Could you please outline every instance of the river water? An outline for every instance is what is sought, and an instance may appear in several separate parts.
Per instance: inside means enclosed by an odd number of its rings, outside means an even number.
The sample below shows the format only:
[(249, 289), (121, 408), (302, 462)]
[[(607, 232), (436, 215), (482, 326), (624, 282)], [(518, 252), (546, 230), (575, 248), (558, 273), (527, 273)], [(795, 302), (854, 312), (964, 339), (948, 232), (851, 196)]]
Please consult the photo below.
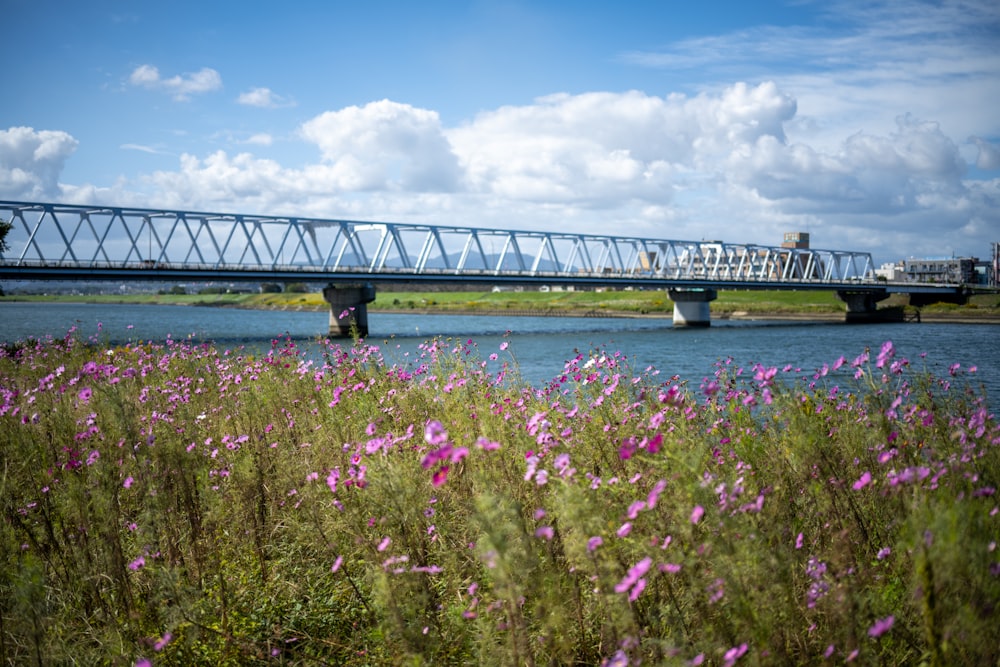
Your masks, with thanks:
[[(370, 313), (368, 343), (379, 346), (388, 362), (407, 362), (417, 358), (421, 343), (436, 337), (474, 341), (483, 360), (493, 353), (516, 360), (522, 378), (536, 387), (559, 375), (568, 359), (595, 349), (623, 353), (637, 372), (655, 366), (664, 381), (674, 374), (696, 387), (702, 378), (712, 373), (715, 361), (731, 357), (742, 366), (757, 362), (780, 368), (789, 365), (807, 372), (832, 363), (843, 354), (849, 361), (870, 347), (873, 360), (882, 344), (891, 339), (899, 355), (909, 358), (916, 366), (947, 374), (950, 364), (978, 367), (972, 381), (985, 386), (992, 406), (1000, 392), (1000, 325), (917, 323), (862, 324), (721, 320), (704, 329), (674, 329), (669, 318), (598, 318), (516, 317)], [(48, 336), (61, 337), (73, 326), (81, 337), (96, 336), (108, 344), (190, 338), (210, 340), (225, 348), (248, 347), (256, 352), (269, 347), (272, 339), (289, 336), (308, 351), (328, 330), (327, 312), (254, 311), (229, 308), (134, 305), (0, 303), (0, 342)], [(500, 345), (508, 341), (510, 349), (501, 353)]]

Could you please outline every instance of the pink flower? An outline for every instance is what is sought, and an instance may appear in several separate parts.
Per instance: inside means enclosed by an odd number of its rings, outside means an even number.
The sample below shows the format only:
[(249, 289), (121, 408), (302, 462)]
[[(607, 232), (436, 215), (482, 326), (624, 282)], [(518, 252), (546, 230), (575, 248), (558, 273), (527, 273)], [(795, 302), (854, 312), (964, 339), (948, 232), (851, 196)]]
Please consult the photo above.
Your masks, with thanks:
[(436, 446), (445, 443), (447, 440), (447, 433), (440, 421), (435, 420), (431, 420), (426, 423), (424, 436), (425, 440), (428, 444)]
[(876, 367), (881, 368), (894, 357), (895, 351), (891, 341), (886, 341), (882, 346), (877, 358)]
[(125, 479), (123, 483), (123, 487), (127, 489), (130, 488), (134, 481), (133, 477), (130, 476)]
[(391, 543), (391, 538), (387, 537), (384, 537), (377, 547), (377, 551), (382, 552), (386, 550)]
[(476, 442), (476, 446), (486, 451), (492, 451), (498, 449), (500, 446), (500, 442), (492, 441), (484, 437), (479, 437)]
[(704, 509), (701, 505), (696, 505), (692, 511), (690, 518), (691, 524), (697, 524), (702, 518), (704, 514)]
[(729, 666), (733, 665), (736, 661), (746, 653), (748, 649), (748, 645), (744, 643), (737, 647), (733, 647), (724, 654), (725, 665)]
[(136, 571), (141, 568), (145, 565), (145, 560), (143, 556), (140, 556), (128, 564), (128, 568), (133, 571)]
[(92, 391), (90, 387), (82, 387), (78, 394), (78, 399), (83, 403), (88, 403), (92, 395)]
[(599, 536), (594, 536), (589, 539), (587, 543), (587, 548), (588, 552), (594, 552), (597, 548), (603, 544), (603, 539)]
[(632, 503), (629, 508), (627, 512), (627, 517), (630, 519), (635, 519), (640, 511), (646, 508), (647, 503), (643, 500), (639, 500)]
[(796, 549), (801, 549), (803, 545), (803, 533), (800, 532), (797, 537), (796, 539), (795, 546)]
[[(633, 601), (644, 588), (646, 583), (643, 577), (648, 571), (652, 564), (652, 558), (646, 557), (634, 565), (623, 578), (615, 587), (615, 592), (619, 593), (623, 593), (631, 589), (630, 601)], [(634, 590), (637, 586), (640, 588), (637, 592)]]
[(859, 479), (855, 481), (852, 488), (857, 491), (862, 489), (870, 483), (872, 479), (871, 475), (869, 471), (865, 471)]
[(885, 618), (877, 620), (868, 630), (868, 634), (870, 637), (877, 638), (892, 628), (894, 624), (894, 615), (890, 615)]

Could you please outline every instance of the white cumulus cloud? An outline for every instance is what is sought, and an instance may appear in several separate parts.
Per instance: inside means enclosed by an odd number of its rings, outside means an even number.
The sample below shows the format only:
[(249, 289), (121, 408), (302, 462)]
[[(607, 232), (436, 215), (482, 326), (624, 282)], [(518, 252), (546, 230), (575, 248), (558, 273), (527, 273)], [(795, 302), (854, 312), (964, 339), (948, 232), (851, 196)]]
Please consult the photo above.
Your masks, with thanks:
[[(971, 180), (960, 149), (978, 146), (980, 170), (1000, 167), (996, 145), (980, 138), (957, 143), (941, 123), (904, 113), (885, 126), (874, 125), (814, 144), (789, 130), (799, 119), (799, 101), (774, 82), (739, 83), (694, 95), (655, 96), (638, 91), (551, 95), (522, 106), (506, 106), (481, 113), (458, 126), (444, 127), (437, 112), (389, 100), (323, 112), (300, 125), (299, 137), (319, 154), (295, 165), (246, 153), (183, 154), (176, 169), (161, 170), (132, 181), (151, 205), (253, 213), (271, 213), (620, 234), (683, 239), (718, 238), (733, 242), (778, 243), (784, 231), (810, 231), (817, 247), (869, 250), (882, 262), (906, 254), (939, 254), (942, 237), (978, 248), (1000, 224), (997, 202), (1000, 181)], [(34, 162), (21, 155), (16, 164), (40, 183), (44, 165), (56, 167), (45, 182), (55, 187), (60, 167), (76, 142), (63, 133), (71, 143), (49, 143)], [(259, 134), (242, 143), (269, 146), (270, 134)], [(44, 143), (39, 133), (28, 132), (36, 144)]]
[(990, 142), (982, 138), (973, 136), (969, 140), (975, 144), (978, 150), (976, 165), (979, 169), (988, 170), (996, 170), (1000, 169), (1000, 146)]
[(443, 132), (438, 113), (383, 99), (361, 107), (353, 106), (337, 111), (328, 111), (304, 123), (301, 128), (301, 136), (319, 147), (324, 162), (338, 175), (336, 186), (340, 188), (363, 190), (449, 191), (457, 187), (457, 161)]
[(129, 77), (129, 83), (135, 86), (164, 91), (172, 95), (175, 100), (182, 101), (189, 99), (191, 95), (210, 92), (220, 89), (222, 85), (221, 75), (215, 70), (207, 67), (193, 73), (187, 73), (167, 78), (162, 78), (157, 67), (146, 64), (136, 67)]
[(278, 95), (268, 88), (264, 87), (258, 87), (242, 93), (237, 97), (237, 102), (242, 105), (264, 108), (276, 108), (286, 106), (295, 106), (292, 102), (282, 96)]
[(41, 199), (57, 197), (60, 193), (59, 179), (66, 161), (77, 149), (78, 141), (65, 131), (38, 130), (28, 127), (13, 127), (6, 130), (0, 130), (0, 195), (14, 199)]

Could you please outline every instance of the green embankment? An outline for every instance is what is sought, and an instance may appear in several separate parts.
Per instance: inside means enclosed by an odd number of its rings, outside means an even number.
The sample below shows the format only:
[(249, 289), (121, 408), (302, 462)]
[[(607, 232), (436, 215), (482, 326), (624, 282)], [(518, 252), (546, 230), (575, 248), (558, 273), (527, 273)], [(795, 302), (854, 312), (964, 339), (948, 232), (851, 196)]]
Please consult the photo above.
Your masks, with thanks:
[[(643, 291), (505, 292), (402, 292), (381, 290), (369, 308), (376, 312), (403, 311), (468, 313), (551, 314), (601, 314), (611, 316), (671, 315), (673, 305), (665, 292), (657, 290)], [(236, 307), (256, 309), (326, 310), (327, 306), (320, 293), (293, 293), (254, 294), (142, 294), (120, 295), (19, 295), (0, 297), (0, 301), (118, 303)], [(833, 291), (720, 291), (710, 307), (714, 316), (830, 316), (842, 314), (846, 308)], [(982, 294), (971, 297), (968, 304), (936, 304), (920, 309), (923, 314), (980, 318), (1000, 317), (1000, 294)], [(905, 297), (895, 296), (881, 303), (880, 307), (905, 306)]]

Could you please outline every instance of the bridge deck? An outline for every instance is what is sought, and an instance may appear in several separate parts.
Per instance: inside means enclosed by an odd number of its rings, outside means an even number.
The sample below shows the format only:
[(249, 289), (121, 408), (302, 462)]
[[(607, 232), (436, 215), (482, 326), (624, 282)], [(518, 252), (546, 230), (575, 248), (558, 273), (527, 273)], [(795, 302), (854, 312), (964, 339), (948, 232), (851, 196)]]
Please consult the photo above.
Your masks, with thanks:
[(14, 224), (7, 238), (9, 249), (0, 260), (0, 277), (8, 279), (207, 280), (267, 281), (272, 280), (328, 281), (504, 283), (711, 288), (715, 287), (771, 289), (836, 289), (848, 285), (869, 290), (885, 286), (875, 281), (870, 253), (849, 251), (787, 248), (763, 245), (498, 229), (115, 207), (85, 206), (32, 202), (0, 201), (0, 217)]

